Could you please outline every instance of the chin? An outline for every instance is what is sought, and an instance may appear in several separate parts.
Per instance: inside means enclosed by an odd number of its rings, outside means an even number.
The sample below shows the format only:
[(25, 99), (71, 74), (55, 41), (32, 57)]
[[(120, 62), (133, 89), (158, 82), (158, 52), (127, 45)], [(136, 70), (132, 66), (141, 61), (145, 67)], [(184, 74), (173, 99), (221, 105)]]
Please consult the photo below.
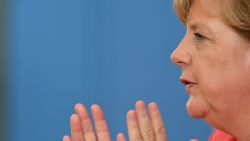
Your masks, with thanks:
[(203, 118), (205, 118), (205, 114), (196, 112), (194, 112), (191, 110), (187, 109), (187, 113), (188, 113), (190, 117), (198, 119)]
[(193, 101), (191, 98), (190, 98), (187, 103), (186, 106), (187, 113), (193, 118), (205, 118), (209, 110), (207, 109), (209, 109), (206, 104), (201, 104), (203, 103)]

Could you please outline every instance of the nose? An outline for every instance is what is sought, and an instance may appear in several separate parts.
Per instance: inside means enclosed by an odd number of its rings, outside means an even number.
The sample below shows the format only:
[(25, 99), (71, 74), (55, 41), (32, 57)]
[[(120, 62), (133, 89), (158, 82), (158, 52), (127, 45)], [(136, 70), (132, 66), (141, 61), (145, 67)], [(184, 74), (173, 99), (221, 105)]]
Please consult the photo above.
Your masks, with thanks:
[(191, 64), (192, 60), (191, 54), (190, 53), (190, 49), (192, 49), (187, 46), (189, 46), (188, 42), (185, 38), (184, 36), (184, 38), (178, 46), (173, 52), (171, 55), (171, 61), (178, 66), (182, 68), (182, 69)]

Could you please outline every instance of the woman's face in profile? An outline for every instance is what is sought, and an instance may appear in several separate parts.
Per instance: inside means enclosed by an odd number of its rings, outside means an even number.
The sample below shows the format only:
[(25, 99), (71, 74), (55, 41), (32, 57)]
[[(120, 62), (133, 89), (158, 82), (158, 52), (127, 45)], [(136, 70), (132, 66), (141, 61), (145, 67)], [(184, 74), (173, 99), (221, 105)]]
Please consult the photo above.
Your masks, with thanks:
[(193, 0), (188, 16), (186, 25), (187, 27), (187, 32), (182, 41), (173, 53), (171, 57), (173, 62), (181, 67), (183, 71), (182, 72), (181, 78), (185, 85), (190, 97), (186, 105), (188, 113), (193, 117), (198, 118), (204, 118), (210, 123), (220, 128), (223, 125), (234, 124), (230, 121), (240, 120), (238, 116), (245, 116), (246, 110), (250, 108), (250, 43), (242, 37), (232, 28), (223, 22), (220, 17), (218, 5), (215, 0), (208, 1), (206, 0)]

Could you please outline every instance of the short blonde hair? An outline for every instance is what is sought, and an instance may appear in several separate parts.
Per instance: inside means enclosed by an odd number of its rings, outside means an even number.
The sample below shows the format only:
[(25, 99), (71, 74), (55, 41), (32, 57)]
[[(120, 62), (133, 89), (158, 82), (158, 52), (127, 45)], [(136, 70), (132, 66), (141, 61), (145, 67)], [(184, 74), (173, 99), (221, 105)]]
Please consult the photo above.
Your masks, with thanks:
[[(234, 29), (242, 36), (248, 40), (250, 41), (250, 0), (216, 0), (219, 2), (220, 14), (222, 18), (223, 21)], [(186, 24), (186, 19), (188, 15), (189, 11), (190, 8), (193, 0), (173, 0), (173, 5), (177, 15), (181, 21), (185, 24)]]

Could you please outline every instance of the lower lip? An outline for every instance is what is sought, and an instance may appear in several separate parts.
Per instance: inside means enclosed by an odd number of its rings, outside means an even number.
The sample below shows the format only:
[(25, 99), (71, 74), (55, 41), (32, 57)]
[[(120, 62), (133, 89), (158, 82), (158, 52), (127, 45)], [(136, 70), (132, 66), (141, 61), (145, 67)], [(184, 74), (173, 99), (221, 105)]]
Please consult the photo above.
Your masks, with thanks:
[(194, 87), (195, 83), (189, 83), (191, 84), (187, 84), (186, 87), (185, 87), (187, 92), (190, 92), (193, 87)]

